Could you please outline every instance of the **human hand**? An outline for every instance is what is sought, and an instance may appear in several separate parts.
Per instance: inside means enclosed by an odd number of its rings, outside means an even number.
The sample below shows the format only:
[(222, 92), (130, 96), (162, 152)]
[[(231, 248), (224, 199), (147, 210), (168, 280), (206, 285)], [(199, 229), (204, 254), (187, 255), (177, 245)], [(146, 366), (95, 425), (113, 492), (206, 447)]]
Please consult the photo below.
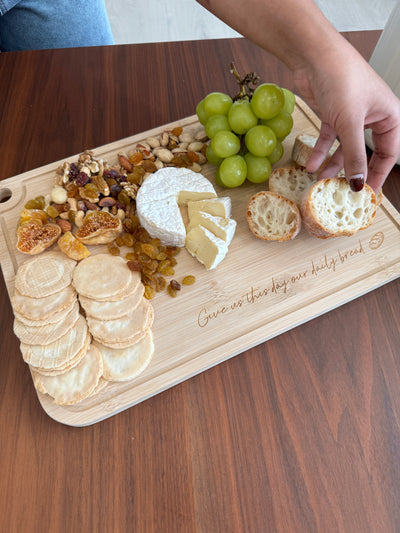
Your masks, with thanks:
[[(320, 135), (307, 167), (308, 172), (315, 172), (324, 160), (337, 136), (341, 143), (329, 163), (320, 174), (320, 178), (332, 177), (344, 167), (346, 177), (354, 191), (361, 190), (365, 181), (376, 191), (379, 191), (390, 171), (400, 156), (400, 101), (387, 85), (355, 50), (350, 47), (342, 52), (336, 50), (328, 57), (322, 57), (319, 62), (304, 66), (294, 71), (295, 82), (302, 97), (318, 114), (322, 122)], [(374, 152), (368, 164), (365, 145), (364, 128), (371, 128)], [(346, 62), (342, 63), (345, 56)]]

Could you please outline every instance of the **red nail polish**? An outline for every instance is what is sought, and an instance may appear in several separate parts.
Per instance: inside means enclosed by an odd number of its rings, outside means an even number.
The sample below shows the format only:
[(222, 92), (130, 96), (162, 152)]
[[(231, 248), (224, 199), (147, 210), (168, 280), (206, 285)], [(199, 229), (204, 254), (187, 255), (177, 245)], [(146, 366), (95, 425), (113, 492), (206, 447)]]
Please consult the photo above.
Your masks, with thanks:
[(357, 192), (361, 191), (363, 189), (364, 183), (364, 177), (362, 174), (358, 174), (360, 175), (351, 176), (349, 180), (349, 184), (352, 191)]

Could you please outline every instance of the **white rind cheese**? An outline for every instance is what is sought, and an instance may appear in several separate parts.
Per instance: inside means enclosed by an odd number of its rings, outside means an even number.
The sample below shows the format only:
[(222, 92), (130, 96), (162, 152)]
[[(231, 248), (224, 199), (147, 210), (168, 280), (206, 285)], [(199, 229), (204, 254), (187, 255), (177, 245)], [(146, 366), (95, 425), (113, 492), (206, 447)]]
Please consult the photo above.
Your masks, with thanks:
[(164, 245), (181, 247), (185, 246), (186, 232), (179, 205), (187, 205), (189, 201), (213, 198), (217, 196), (213, 186), (207, 178), (200, 174), (185, 168), (166, 167), (159, 170), (147, 178), (139, 188), (136, 199), (137, 213), (141, 224), (153, 238), (159, 238)]
[(188, 232), (196, 226), (200, 225), (207, 229), (217, 237), (225, 241), (228, 246), (233, 238), (236, 228), (236, 223), (233, 219), (216, 216), (200, 211), (193, 213), (186, 231)]
[(214, 198), (202, 200), (192, 201), (188, 201), (188, 213), (189, 219), (197, 212), (202, 211), (210, 214), (214, 216), (219, 216), (225, 218), (229, 218), (231, 215), (231, 201), (230, 197), (222, 197), (220, 198)]
[(224, 258), (228, 251), (228, 244), (224, 241), (216, 236), (203, 226), (199, 225), (194, 227), (187, 233), (185, 245), (190, 254), (197, 258), (206, 268), (208, 270), (215, 268)]

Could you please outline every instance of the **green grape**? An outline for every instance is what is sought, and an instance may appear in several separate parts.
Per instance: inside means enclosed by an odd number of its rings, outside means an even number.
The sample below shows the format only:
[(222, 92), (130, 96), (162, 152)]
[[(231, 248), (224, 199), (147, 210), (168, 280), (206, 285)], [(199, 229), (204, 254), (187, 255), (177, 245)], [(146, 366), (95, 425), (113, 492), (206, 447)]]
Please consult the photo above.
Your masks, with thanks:
[(231, 188), (239, 186), (243, 184), (246, 178), (247, 174), (247, 166), (245, 160), (242, 156), (238, 155), (233, 155), (223, 160), (219, 168), (219, 179), (225, 188), (226, 187)]
[(293, 113), (295, 105), (295, 95), (289, 90), (285, 88), (281, 88), (284, 94), (285, 99), (284, 103), (283, 110), (291, 114)]
[(211, 144), (208, 144), (207, 148), (206, 149), (206, 157), (209, 162), (214, 165), (218, 167), (221, 163), (223, 160), (224, 159), (220, 157), (215, 154), (212, 149)]
[(274, 149), (268, 157), (269, 161), (273, 164), (277, 162), (282, 158), (284, 150), (283, 146), (281, 141), (277, 140), (276, 145)]
[(251, 182), (256, 183), (260, 183), (264, 182), (268, 179), (271, 172), (271, 164), (268, 158), (264, 157), (259, 157), (254, 155), (249, 152), (244, 156), (247, 166), (247, 179)]
[(261, 120), (260, 123), (270, 127), (276, 135), (277, 139), (282, 140), (291, 132), (293, 125), (293, 120), (292, 115), (285, 111), (281, 111), (280, 113), (271, 119), (267, 120)]
[(204, 109), (204, 99), (197, 104), (196, 109), (196, 113), (200, 123), (204, 126), (206, 122), (208, 117)]
[(208, 137), (212, 139), (218, 131), (222, 131), (225, 130), (230, 131), (231, 129), (226, 115), (213, 115), (206, 120), (205, 127), (205, 132)]
[(214, 136), (211, 141), (211, 148), (215, 154), (219, 157), (224, 158), (234, 155), (238, 153), (240, 149), (240, 140), (233, 132), (229, 131), (219, 131)]
[(251, 106), (254, 113), (259, 119), (270, 119), (280, 113), (284, 105), (285, 97), (281, 88), (274, 84), (269, 83), (265, 83), (258, 86), (254, 92), (251, 101)]
[(230, 108), (232, 104), (232, 98), (228, 95), (224, 93), (218, 92), (212, 92), (207, 95), (204, 99), (203, 107), (205, 112), (208, 117), (217, 114), (227, 115)]
[(229, 109), (228, 118), (231, 129), (238, 134), (245, 134), (249, 129), (257, 124), (258, 120), (254, 114), (252, 110), (250, 102), (247, 100), (236, 100)]
[(272, 129), (267, 126), (259, 124), (253, 127), (246, 133), (245, 138), (245, 144), (248, 150), (254, 155), (261, 157), (265, 157), (272, 153), (276, 145), (276, 136)]
[(220, 175), (220, 170), (221, 169), (217, 168), (215, 174), (215, 181), (218, 186), (225, 187), (221, 180)]

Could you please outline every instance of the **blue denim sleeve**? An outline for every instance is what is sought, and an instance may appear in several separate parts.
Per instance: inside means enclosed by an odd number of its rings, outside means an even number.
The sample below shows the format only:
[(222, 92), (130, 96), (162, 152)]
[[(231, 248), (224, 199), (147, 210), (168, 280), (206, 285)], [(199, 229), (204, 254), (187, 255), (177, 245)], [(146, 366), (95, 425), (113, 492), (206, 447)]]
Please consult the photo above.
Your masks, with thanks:
[(104, 0), (0, 0), (1, 13), (7, 10), (0, 18), (0, 51), (8, 51), (44, 49), (112, 45), (114, 41), (105, 5)]
[(20, 1), (18, 0), (0, 0), (0, 15), (3, 15), (13, 7)]

